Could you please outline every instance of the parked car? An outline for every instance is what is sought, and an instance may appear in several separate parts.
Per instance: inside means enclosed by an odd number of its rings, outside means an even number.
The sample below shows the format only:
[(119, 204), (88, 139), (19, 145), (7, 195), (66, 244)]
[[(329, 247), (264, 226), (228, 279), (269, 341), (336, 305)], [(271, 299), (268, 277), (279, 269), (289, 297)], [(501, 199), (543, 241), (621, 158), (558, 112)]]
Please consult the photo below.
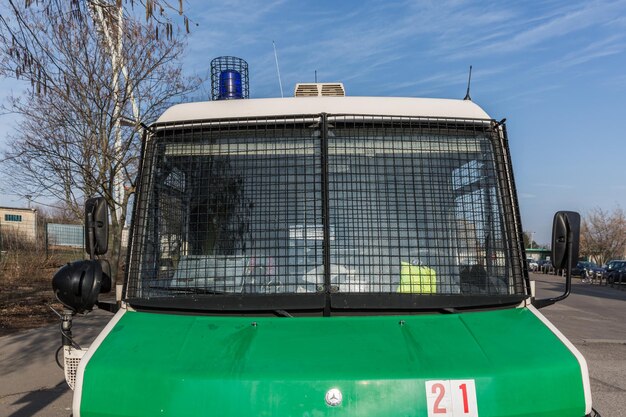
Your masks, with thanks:
[(626, 269), (626, 260), (612, 260), (607, 263), (604, 274), (604, 278), (608, 284), (612, 284), (615, 282), (620, 282), (620, 275), (621, 277), (621, 282), (626, 282), (626, 272), (623, 271)]
[(529, 259), (526, 259), (527, 266), (529, 271), (537, 271), (538, 267), (538, 265), (537, 261), (531, 258), (527, 258)]
[(607, 284), (613, 286), (613, 285), (617, 285), (626, 284), (626, 267), (622, 268), (619, 268), (614, 270), (610, 278), (607, 278)]
[[(619, 282), (619, 271), (625, 267), (626, 267), (626, 260), (615, 259), (606, 263), (606, 267), (604, 269), (604, 278), (608, 284), (613, 284), (613, 282)], [(622, 282), (626, 280), (626, 279), (622, 278)]]
[(541, 264), (540, 269), (541, 272), (545, 274), (551, 274), (555, 273), (555, 270), (551, 260), (546, 260), (545, 262)]
[(542, 259), (537, 261), (538, 266), (537, 270), (538, 272), (542, 272), (542, 270), (543, 266), (547, 263), (552, 263), (548, 260)]
[(617, 271), (612, 282), (610, 282), (611, 285), (616, 284), (623, 285), (621, 284), (626, 284), (626, 266), (622, 268), (617, 270)]
[(581, 278), (601, 279), (604, 273), (604, 269), (599, 266), (593, 262), (579, 261), (576, 265), (572, 270), (572, 275), (576, 275), (581, 276)]

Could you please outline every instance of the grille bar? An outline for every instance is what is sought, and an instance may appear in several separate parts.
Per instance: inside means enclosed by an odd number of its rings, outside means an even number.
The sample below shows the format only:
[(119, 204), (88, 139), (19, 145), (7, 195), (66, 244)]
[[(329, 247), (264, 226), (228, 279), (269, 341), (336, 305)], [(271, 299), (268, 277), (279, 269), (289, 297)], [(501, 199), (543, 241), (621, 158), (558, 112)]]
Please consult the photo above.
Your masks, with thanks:
[(331, 261), (331, 239), (329, 193), (329, 150), (328, 141), (327, 118), (327, 114), (321, 114), (321, 142), (320, 142), (321, 156), (322, 186), (322, 219), (324, 231), (323, 257), (324, 259), (324, 290), (326, 297), (324, 315), (329, 317), (331, 308), (330, 294), (331, 290), (331, 274), (332, 270)]

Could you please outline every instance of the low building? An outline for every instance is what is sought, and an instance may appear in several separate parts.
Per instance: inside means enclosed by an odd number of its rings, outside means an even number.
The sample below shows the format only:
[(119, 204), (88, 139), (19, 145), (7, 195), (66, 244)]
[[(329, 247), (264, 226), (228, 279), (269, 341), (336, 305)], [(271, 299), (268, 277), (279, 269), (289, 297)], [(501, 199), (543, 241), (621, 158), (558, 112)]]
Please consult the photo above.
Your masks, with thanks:
[(551, 251), (550, 249), (540, 248), (526, 248), (525, 250), (527, 259), (532, 259), (536, 261), (545, 259), (549, 259), (551, 255)]
[(31, 241), (35, 241), (37, 236), (37, 228), (38, 214), (36, 209), (26, 208), (22, 208), (0, 207), (0, 235), (10, 234), (14, 234), (29, 240)]

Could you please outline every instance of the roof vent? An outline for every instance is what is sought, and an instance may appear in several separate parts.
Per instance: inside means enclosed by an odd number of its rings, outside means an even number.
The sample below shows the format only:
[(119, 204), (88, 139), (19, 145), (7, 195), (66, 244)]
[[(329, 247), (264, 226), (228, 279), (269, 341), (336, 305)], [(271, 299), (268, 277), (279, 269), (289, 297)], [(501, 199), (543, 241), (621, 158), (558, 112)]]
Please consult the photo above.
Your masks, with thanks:
[(336, 97), (341, 97), (345, 96), (345, 91), (344, 87), (342, 83), (298, 83), (295, 88), (294, 95), (296, 97), (315, 97), (319, 96)]

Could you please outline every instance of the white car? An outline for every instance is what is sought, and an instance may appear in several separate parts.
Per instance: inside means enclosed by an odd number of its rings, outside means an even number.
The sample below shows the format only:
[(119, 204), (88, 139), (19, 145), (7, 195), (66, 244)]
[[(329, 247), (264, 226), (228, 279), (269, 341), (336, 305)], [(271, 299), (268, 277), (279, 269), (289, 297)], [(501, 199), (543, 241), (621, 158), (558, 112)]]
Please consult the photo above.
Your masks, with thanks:
[(527, 259), (527, 261), (528, 269), (531, 271), (537, 271), (539, 266), (537, 261), (533, 259)]

